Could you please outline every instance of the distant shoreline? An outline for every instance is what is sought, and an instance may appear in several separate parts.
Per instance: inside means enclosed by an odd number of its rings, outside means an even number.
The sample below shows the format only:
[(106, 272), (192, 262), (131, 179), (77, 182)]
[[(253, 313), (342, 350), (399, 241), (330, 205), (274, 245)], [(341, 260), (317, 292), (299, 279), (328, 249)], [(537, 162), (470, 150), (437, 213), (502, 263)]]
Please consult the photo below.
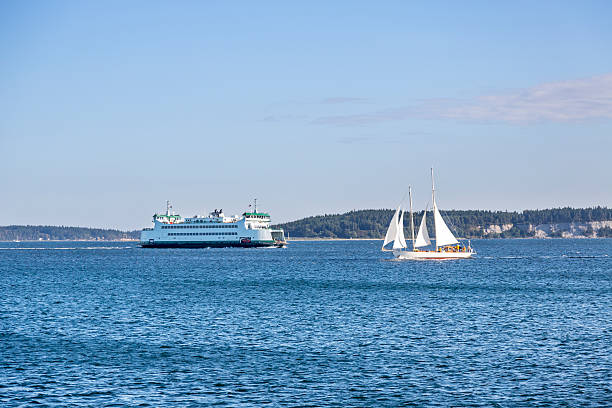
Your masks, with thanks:
[[(136, 239), (132, 240), (128, 239), (123, 239), (121, 240), (20, 240), (16, 241), (12, 240), (0, 240), (0, 243), (32, 243), (55, 242), (72, 242), (95, 243), (136, 243), (141, 241)], [(477, 241), (480, 240), (518, 240), (544, 240), (587, 239), (611, 239), (607, 237), (587, 237), (578, 236), (574, 237), (523, 237), (497, 238), (457, 238), (462, 241), (473, 240)], [(287, 239), (287, 242), (311, 242), (334, 241), (383, 241), (383, 238), (315, 238), (299, 237), (297, 238), (291, 238)]]
[(293, 242), (308, 241), (381, 241), (384, 239), (382, 238), (327, 238), (320, 238), (302, 237), (298, 237), (296, 238), (288, 238), (287, 240), (288, 242), (295, 241)]
[(33, 243), (38, 242), (36, 243), (47, 242), (140, 242), (136, 239), (131, 239), (109, 240), (82, 240), (74, 239), (58, 240), (54, 240), (48, 239), (50, 240), (0, 240), (0, 242), (10, 242), (17, 243), (22, 242)]
[[(444, 213), (454, 235), (476, 239), (523, 238), (579, 238), (612, 237), (612, 208), (599, 207), (575, 208), (566, 207), (541, 210), (505, 211), (475, 210), (449, 210)], [(330, 214), (309, 217), (290, 222), (272, 225), (274, 229), (282, 228), (288, 240), (292, 241), (379, 240), (385, 236), (393, 211), (389, 209), (351, 210), (343, 214)], [(123, 231), (115, 229), (41, 225), (8, 225), (0, 227), (0, 241), (8, 242), (23, 241), (81, 241), (85, 242), (114, 241), (137, 242), (141, 237), (141, 230)], [(433, 219), (427, 224), (430, 231), (434, 230)], [(415, 214), (422, 217), (422, 211)]]

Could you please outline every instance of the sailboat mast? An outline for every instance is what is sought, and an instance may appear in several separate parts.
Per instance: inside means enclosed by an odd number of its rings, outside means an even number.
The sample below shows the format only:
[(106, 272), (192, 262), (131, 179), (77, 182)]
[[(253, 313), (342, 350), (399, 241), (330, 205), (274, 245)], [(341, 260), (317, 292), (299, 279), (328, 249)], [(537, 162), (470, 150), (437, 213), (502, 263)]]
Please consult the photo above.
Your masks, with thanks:
[[(432, 200), (434, 215), (435, 216), (436, 207), (435, 196), (434, 174), (433, 168), (432, 166), (431, 171), (432, 191)], [(434, 238), (436, 243), (435, 247), (437, 251), (438, 246), (437, 233), (435, 223), (434, 224)]]
[(409, 186), (409, 197), (410, 215), (411, 235), (413, 251), (414, 251), (415, 247), (414, 225), (413, 217), (412, 200), (411, 190), (411, 186)]

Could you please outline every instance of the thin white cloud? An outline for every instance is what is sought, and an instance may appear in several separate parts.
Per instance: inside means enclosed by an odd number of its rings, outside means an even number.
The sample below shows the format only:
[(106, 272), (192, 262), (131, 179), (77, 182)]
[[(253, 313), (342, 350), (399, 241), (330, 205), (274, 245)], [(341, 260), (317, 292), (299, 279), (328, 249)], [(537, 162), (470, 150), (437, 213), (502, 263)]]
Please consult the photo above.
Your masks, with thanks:
[(321, 100), (321, 103), (326, 104), (335, 104), (356, 103), (363, 103), (368, 101), (369, 99), (368, 98), (352, 97), (329, 97)]
[(482, 121), (531, 122), (545, 121), (564, 122), (601, 118), (612, 119), (612, 73), (589, 78), (546, 83), (529, 88), (505, 93), (486, 95), (467, 100), (451, 99), (429, 99), (409, 107), (384, 110), (361, 114), (320, 117), (311, 122), (315, 124), (340, 125), (361, 125), (415, 118), (440, 119), (452, 119)]
[(388, 144), (397, 143), (402, 143), (402, 137), (387, 137), (375, 135), (363, 135), (361, 136), (346, 136), (338, 138), (337, 142), (344, 144), (363, 144), (374, 143), (378, 144), (383, 143), (390, 143)]
[(283, 121), (300, 120), (306, 119), (306, 116), (302, 115), (270, 115), (265, 117), (260, 121), (265, 122), (279, 122)]

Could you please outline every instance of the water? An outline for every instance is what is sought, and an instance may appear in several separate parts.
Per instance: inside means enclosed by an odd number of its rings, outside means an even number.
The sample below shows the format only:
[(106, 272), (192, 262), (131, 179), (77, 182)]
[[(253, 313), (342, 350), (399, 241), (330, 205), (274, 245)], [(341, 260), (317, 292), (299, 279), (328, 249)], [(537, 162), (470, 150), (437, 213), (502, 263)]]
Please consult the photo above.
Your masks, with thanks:
[(612, 402), (612, 240), (497, 240), (473, 242), (479, 258), (461, 261), (393, 261), (379, 251), (379, 241), (335, 242), (294, 242), (286, 249), (139, 249), (132, 243), (0, 243), (0, 406), (198, 406), (396, 406), (603, 406)]

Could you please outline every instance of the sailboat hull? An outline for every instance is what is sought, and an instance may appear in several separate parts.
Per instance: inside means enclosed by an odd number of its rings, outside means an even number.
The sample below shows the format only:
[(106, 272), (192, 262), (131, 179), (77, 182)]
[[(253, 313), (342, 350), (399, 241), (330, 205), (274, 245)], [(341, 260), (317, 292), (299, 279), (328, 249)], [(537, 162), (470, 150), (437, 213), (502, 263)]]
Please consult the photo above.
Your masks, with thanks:
[(434, 260), (457, 259), (463, 259), (470, 258), (476, 253), (472, 252), (449, 252), (427, 251), (394, 250), (393, 249), (393, 254), (397, 259), (408, 260)]

